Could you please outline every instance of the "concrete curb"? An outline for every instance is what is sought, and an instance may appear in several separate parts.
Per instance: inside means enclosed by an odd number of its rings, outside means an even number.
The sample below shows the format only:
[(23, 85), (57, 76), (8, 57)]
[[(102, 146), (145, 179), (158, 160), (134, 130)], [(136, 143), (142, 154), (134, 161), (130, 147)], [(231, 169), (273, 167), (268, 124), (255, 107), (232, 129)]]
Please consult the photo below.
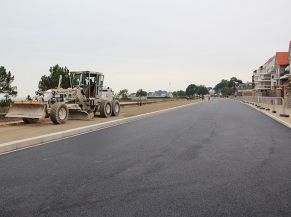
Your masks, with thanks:
[(3, 154), (35, 146), (43, 144), (50, 142), (67, 138), (77, 136), (81, 134), (89, 133), (95, 131), (123, 124), (153, 116), (159, 114), (180, 109), (191, 106), (202, 102), (195, 102), (189, 104), (183, 105), (161, 110), (143, 114), (116, 120), (106, 122), (92, 125), (68, 130), (55, 133), (48, 134), (35, 137), (26, 139), (18, 140), (6, 143), (0, 144), (0, 155)]
[(271, 114), (270, 114), (263, 110), (259, 108), (257, 108), (249, 104), (241, 102), (242, 101), (238, 101), (241, 103), (247, 105), (252, 108), (264, 114), (278, 122), (287, 127), (291, 129), (291, 125), (288, 123), (284, 121), (279, 118), (274, 116)]

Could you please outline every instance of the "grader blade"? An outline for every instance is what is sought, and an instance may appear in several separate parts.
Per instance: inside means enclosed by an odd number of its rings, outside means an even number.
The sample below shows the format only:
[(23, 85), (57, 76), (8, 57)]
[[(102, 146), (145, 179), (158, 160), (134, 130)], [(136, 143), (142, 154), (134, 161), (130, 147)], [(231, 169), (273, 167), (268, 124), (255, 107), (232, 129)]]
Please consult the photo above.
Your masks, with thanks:
[(15, 103), (9, 110), (6, 116), (6, 117), (27, 118), (41, 118), (45, 117), (45, 108), (44, 104), (40, 103), (35, 103), (27, 101), (22, 101), (24, 102), (15, 102)]
[(94, 118), (94, 114), (95, 113), (91, 112), (76, 110), (69, 110), (69, 119), (72, 120), (88, 120)]

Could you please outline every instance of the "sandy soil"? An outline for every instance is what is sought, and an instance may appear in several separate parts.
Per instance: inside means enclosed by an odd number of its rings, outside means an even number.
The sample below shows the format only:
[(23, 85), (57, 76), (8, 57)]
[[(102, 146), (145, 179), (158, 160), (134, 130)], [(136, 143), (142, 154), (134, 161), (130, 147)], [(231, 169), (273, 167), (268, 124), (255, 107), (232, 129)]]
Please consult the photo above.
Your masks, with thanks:
[(18, 118), (6, 118), (5, 115), (0, 115), (0, 124), (9, 122), (14, 121), (19, 121), (22, 119)]
[(91, 120), (69, 120), (66, 124), (60, 125), (56, 125), (52, 124), (49, 119), (43, 120), (38, 123), (34, 124), (26, 124), (22, 123), (15, 126), (0, 126), (0, 144), (12, 141), (38, 136), (42, 135), (66, 130), (80, 127), (90, 125), (123, 118), (151, 112), (169, 108), (173, 107), (187, 104), (195, 102), (199, 102), (199, 100), (196, 101), (192, 100), (186, 101), (188, 100), (177, 100), (175, 101), (161, 102), (152, 104), (148, 104), (140, 106), (133, 105), (131, 106), (122, 107), (120, 115), (116, 117), (105, 118), (97, 117)]

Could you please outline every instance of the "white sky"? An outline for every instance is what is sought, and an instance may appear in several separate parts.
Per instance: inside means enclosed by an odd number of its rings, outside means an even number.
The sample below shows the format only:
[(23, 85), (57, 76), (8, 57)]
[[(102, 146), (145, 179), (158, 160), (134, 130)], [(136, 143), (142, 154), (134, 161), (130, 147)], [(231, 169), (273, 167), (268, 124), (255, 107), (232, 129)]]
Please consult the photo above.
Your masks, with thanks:
[(116, 91), (127, 87), (131, 92), (141, 88), (149, 91), (161, 89), (170, 90), (184, 89), (191, 83), (213, 86), (222, 79), (235, 76), (245, 81), (251, 81), (252, 71), (269, 59), (277, 51), (287, 51), (289, 42), (291, 38), (291, 0), (285, 0), (178, 0), (147, 0), (143, 1), (133, 0), (91, 0), (0, 0), (0, 65), (4, 66), (15, 75), (15, 83), (18, 87), (19, 97), (34, 93), (37, 89), (38, 81), (43, 74), (48, 74), (49, 67), (57, 64), (68, 67), (71, 71), (76, 70), (92, 70), (104, 72), (106, 85), (111, 87)]

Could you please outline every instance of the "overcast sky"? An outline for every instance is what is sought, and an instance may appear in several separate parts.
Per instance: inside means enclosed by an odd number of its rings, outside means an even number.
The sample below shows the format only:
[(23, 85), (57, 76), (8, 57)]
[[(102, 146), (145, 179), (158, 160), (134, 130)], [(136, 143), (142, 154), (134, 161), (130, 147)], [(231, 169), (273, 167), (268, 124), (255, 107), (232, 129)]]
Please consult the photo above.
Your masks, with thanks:
[(19, 96), (25, 96), (37, 90), (38, 81), (43, 74), (48, 74), (49, 67), (57, 64), (68, 67), (70, 71), (77, 70), (87, 70), (100, 71), (105, 74), (105, 84), (116, 91), (125, 88), (135, 92), (139, 87), (149, 91), (161, 89), (170, 90), (184, 89), (191, 83), (213, 86), (222, 79), (235, 76), (245, 81), (251, 81), (252, 71), (269, 59), (277, 51), (287, 51), (289, 42), (291, 38), (291, 0), (147, 0), (143, 1), (133, 0), (24, 0), (0, 0), (0, 26), (1, 30), (0, 39), (0, 65), (4, 66), (15, 75), (15, 83), (18, 87)]

